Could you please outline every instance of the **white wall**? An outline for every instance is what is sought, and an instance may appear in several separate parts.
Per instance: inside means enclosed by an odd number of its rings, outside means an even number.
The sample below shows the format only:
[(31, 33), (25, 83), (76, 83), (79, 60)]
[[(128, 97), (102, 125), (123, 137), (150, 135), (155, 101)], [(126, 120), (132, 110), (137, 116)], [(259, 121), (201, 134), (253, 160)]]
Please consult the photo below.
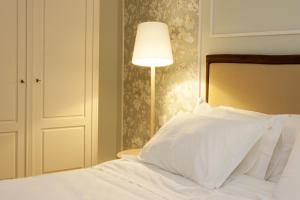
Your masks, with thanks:
[[(298, 12), (300, 5), (300, 1), (296, 0), (250, 0), (246, 1), (234, 0), (200, 0), (202, 5), (201, 22), (202, 20), (201, 33), (201, 91), (202, 97), (205, 93), (205, 56), (209, 54), (216, 54), (223, 53), (228, 54), (232, 53), (241, 54), (300, 54), (300, 12)], [(211, 21), (213, 21), (213, 29), (215, 33), (227, 33), (222, 36), (232, 36), (230, 37), (217, 37), (211, 35)], [(211, 18), (211, 10), (214, 9), (214, 19)], [(210, 6), (213, 1), (213, 7)], [(292, 34), (285, 34), (287, 33), (294, 33)]]

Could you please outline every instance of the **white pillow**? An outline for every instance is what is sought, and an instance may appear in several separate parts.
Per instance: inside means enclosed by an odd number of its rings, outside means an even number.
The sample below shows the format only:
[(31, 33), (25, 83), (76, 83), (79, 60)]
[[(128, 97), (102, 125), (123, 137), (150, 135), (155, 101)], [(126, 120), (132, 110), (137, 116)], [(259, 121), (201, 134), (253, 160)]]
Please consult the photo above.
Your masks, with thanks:
[(283, 171), (286, 165), (294, 145), (296, 136), (300, 134), (300, 115), (289, 115), (287, 120), (283, 128), (283, 131), (281, 136), (274, 151), (268, 170), (265, 179), (272, 182), (278, 182)]
[(212, 106), (210, 105), (206, 102), (201, 102), (195, 107), (193, 112), (194, 114), (203, 115), (208, 115), (221, 118), (240, 119), (245, 119), (243, 118), (250, 119), (254, 119), (261, 118), (265, 119), (270, 117), (271, 115), (266, 114), (252, 111), (244, 110), (226, 106)]
[[(283, 116), (287, 117), (287, 119), (284, 124), (282, 132), (278, 142), (275, 148), (266, 174), (265, 179), (266, 180), (273, 182), (278, 182), (283, 171), (286, 165), (294, 144), (295, 143), (295, 139), (297, 135), (300, 135), (300, 115), (276, 115), (279, 116)], [(276, 116), (274, 115), (269, 115), (257, 112), (239, 109), (234, 108), (230, 107), (220, 106), (222, 108), (253, 117), (261, 117), (265, 118), (269, 116)]]
[(233, 111), (239, 113), (247, 115), (253, 117), (260, 117), (264, 118), (272, 116), (285, 116), (287, 119), (284, 123), (282, 132), (280, 137), (274, 150), (268, 169), (266, 173), (265, 180), (267, 180), (273, 182), (278, 182), (283, 171), (286, 165), (294, 145), (296, 136), (300, 134), (300, 115), (269, 115), (257, 112), (239, 109), (230, 107), (220, 106), (221, 108)]
[[(280, 137), (281, 132), (276, 132), (276, 134), (270, 133), (263, 136), (255, 145), (251, 150), (246, 157), (235, 171), (237, 173), (244, 174), (255, 177), (260, 179), (264, 179), (266, 175), (267, 171), (269, 165), (275, 148), (278, 141)], [(235, 120), (236, 119), (242, 120), (257, 119), (269, 119), (274, 118), (277, 122), (279, 126), (285, 120), (286, 116), (278, 116), (266, 115), (266, 114), (249, 111), (222, 106), (217, 107), (213, 107), (205, 103), (200, 103), (194, 111), (195, 114), (203, 115), (205, 116), (216, 117)]]
[(273, 195), (275, 200), (299, 200), (300, 198), (300, 188), (299, 190), (300, 182), (300, 138), (298, 135), (293, 149), (287, 164), (282, 175)]
[(173, 173), (184, 176), (208, 188), (217, 188), (221, 186), (228, 177), (243, 159), (256, 142), (260, 139), (262, 135), (271, 133), (276, 134), (281, 131), (279, 126), (273, 127), (273, 120), (230, 120), (207, 117), (187, 113), (178, 115), (159, 130), (156, 134), (144, 147), (138, 157), (143, 161), (155, 165)]
[(218, 106), (221, 108), (232, 111), (236, 113), (238, 113), (246, 115), (252, 117), (259, 117), (266, 118), (272, 116), (272, 115), (267, 114), (259, 112), (252, 111), (248, 110), (240, 109), (232, 107), (226, 106)]

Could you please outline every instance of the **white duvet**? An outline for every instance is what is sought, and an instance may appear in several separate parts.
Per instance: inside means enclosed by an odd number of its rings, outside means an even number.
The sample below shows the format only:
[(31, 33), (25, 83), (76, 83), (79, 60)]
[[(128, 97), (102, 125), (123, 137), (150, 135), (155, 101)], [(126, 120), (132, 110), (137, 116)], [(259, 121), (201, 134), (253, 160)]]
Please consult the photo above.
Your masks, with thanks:
[(0, 181), (0, 200), (248, 200), (252, 199), (257, 200), (268, 200), (274, 184), (245, 176), (232, 176), (220, 190), (208, 190), (189, 180), (180, 176), (172, 174), (156, 167), (139, 162), (133, 157), (129, 157), (124, 159), (112, 161), (90, 168), (71, 171), (21, 179)]

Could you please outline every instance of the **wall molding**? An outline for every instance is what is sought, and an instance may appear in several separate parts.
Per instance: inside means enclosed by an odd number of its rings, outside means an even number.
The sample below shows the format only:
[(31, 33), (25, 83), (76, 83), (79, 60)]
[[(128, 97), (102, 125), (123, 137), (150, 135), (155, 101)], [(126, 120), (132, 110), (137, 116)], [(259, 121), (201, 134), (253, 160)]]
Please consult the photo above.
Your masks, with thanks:
[(279, 30), (261, 31), (243, 32), (222, 33), (216, 33), (214, 29), (215, 11), (214, 7), (215, 3), (215, 0), (210, 0), (210, 37), (218, 38), (241, 37), (259, 36), (263, 36), (282, 35), (295, 35), (300, 34), (300, 29), (284, 30)]

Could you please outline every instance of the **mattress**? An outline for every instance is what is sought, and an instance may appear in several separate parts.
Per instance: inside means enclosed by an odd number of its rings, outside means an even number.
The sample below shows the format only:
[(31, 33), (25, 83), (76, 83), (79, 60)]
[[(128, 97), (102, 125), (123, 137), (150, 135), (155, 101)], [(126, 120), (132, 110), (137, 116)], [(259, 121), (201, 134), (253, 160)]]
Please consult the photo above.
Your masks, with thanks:
[(181, 176), (170, 173), (154, 166), (143, 163), (139, 161), (134, 157), (127, 157), (122, 159), (107, 162), (91, 168), (70, 171), (20, 179), (0, 181), (0, 199), (3, 200), (60, 200), (129, 200), (226, 200), (269, 200), (274, 184), (272, 183), (245, 176), (240, 176), (236, 175), (229, 178), (222, 188), (215, 190), (209, 190)]

